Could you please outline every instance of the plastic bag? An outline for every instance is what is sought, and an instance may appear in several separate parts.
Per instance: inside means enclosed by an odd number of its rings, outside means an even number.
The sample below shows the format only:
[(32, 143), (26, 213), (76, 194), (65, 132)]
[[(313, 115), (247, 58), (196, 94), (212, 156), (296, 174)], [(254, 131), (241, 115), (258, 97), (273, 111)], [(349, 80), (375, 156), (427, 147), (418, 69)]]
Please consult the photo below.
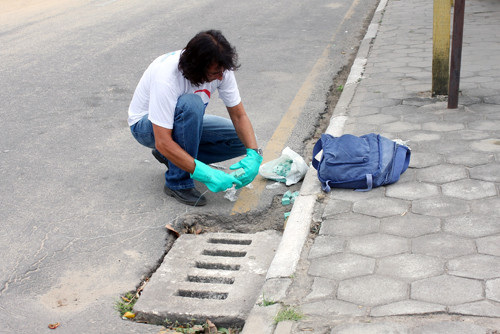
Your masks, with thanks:
[(302, 157), (288, 147), (282, 150), (282, 155), (278, 158), (270, 161), (261, 165), (259, 169), (259, 174), (265, 178), (285, 183), (288, 186), (299, 182), (305, 175), (308, 169), (307, 165)]

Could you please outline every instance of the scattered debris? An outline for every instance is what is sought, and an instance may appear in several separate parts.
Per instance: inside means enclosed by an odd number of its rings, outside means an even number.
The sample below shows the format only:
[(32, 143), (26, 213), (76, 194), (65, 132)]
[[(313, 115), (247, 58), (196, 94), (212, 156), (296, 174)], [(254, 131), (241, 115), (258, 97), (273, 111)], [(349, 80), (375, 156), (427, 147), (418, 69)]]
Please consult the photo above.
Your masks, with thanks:
[(165, 226), (166, 228), (167, 229), (174, 233), (176, 237), (178, 237), (182, 234), (194, 234), (198, 235), (198, 234), (202, 233), (203, 229), (199, 227), (198, 226), (196, 222), (197, 221), (190, 221), (179, 219), (175, 219), (170, 223)]
[(55, 329), (59, 327), (61, 325), (59, 324), (61, 323), (57, 322), (53, 324), (49, 324), (48, 327), (50, 329)]
[(282, 198), (282, 205), (286, 205), (293, 204), (296, 198), (299, 194), (299, 191), (296, 191), (292, 193), (291, 191), (286, 191)]
[(226, 328), (222, 327), (218, 328), (214, 323), (207, 319), (205, 323), (201, 325), (192, 323), (182, 324), (178, 323), (177, 321), (173, 323), (167, 320), (166, 323), (166, 332), (162, 331), (158, 334), (167, 333), (176, 333), (199, 334), (235, 334), (240, 332), (240, 329), (236, 328)]
[(135, 318), (135, 313), (133, 313), (129, 311), (128, 311), (126, 312), (125, 312), (122, 318), (125, 319), (131, 319)]

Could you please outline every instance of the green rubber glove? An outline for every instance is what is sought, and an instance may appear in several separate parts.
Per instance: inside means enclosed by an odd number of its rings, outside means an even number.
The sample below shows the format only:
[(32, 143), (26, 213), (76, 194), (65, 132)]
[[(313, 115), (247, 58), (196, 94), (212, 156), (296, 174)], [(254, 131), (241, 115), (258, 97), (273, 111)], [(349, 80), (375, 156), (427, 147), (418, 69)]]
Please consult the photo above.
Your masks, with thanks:
[(192, 179), (199, 181), (203, 183), (208, 187), (210, 191), (215, 192), (224, 191), (229, 188), (236, 184), (236, 186), (241, 186), (242, 182), (233, 176), (222, 171), (214, 169), (203, 163), (195, 159), (196, 166), (194, 172), (190, 175)]
[(233, 170), (241, 168), (243, 169), (245, 173), (237, 178), (241, 181), (241, 185), (236, 187), (236, 190), (252, 182), (257, 175), (258, 174), (260, 165), (263, 159), (263, 157), (258, 154), (255, 150), (247, 148), (247, 156), (241, 160), (237, 163), (232, 165), (229, 169)]

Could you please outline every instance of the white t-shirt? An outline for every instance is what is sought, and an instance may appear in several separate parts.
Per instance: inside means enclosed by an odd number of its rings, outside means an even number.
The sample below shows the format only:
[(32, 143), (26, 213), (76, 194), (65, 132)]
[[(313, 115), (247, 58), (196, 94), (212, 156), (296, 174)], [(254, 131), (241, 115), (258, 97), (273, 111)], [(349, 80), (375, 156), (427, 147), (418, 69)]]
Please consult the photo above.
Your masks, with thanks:
[(173, 129), (173, 123), (176, 104), (179, 97), (188, 93), (193, 93), (199, 95), (202, 99), (206, 106), (213, 94), (218, 88), (219, 96), (227, 107), (232, 107), (240, 103), (241, 99), (233, 71), (228, 70), (224, 71), (222, 80), (216, 80), (196, 86), (192, 85), (190, 81), (186, 79), (178, 68), (179, 59), (182, 51), (182, 49), (174, 52), (163, 55), (154, 60), (147, 69), (140, 80), (134, 93), (128, 112), (128, 122), (129, 126), (134, 124), (147, 114), (150, 121), (159, 126), (169, 129)]

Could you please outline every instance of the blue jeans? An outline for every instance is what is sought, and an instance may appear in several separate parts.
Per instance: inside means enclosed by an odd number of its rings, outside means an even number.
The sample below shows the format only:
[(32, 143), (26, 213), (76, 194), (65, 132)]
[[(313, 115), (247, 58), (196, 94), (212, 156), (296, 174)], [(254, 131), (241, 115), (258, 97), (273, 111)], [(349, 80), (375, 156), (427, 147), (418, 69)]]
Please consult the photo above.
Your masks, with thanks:
[[(238, 137), (231, 120), (222, 117), (211, 115), (205, 115), (205, 106), (200, 97), (194, 94), (185, 94), (179, 98), (175, 109), (174, 122), (172, 134), (173, 140), (178, 144), (189, 154), (196, 159), (207, 164), (223, 161), (246, 154), (246, 148)], [(169, 162), (169, 169), (165, 174), (166, 186), (175, 190), (193, 188), (195, 184), (188, 173)], [(150, 148), (155, 148), (153, 125), (146, 114), (142, 119), (130, 127), (133, 137), (141, 144)]]

